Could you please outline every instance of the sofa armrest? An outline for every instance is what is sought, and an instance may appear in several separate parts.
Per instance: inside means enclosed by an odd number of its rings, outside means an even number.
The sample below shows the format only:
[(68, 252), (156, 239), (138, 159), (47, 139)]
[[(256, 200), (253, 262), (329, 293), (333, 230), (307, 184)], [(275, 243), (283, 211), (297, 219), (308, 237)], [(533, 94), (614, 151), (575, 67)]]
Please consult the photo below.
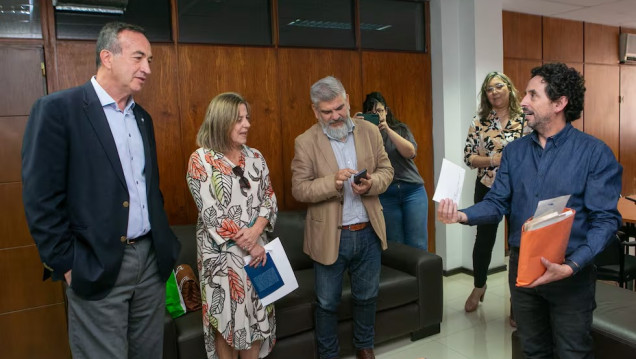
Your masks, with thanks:
[(441, 322), (443, 314), (443, 274), (442, 261), (441, 257), (423, 250), (411, 247), (403, 244), (390, 242), (387, 250), (382, 252), (382, 264), (391, 268), (405, 272), (417, 277), (419, 298), (418, 302), (420, 317), (420, 328), (426, 328), (432, 326), (437, 325)]

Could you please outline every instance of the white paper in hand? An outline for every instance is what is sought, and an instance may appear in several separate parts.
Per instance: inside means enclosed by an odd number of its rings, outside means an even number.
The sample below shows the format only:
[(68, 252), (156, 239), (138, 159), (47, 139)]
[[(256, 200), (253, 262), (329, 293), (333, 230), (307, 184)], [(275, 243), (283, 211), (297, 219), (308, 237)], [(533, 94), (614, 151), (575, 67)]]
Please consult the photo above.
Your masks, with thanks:
[(465, 169), (460, 166), (453, 163), (447, 159), (443, 159), (443, 161), (436, 189), (433, 198), (434, 202), (439, 202), (443, 199), (448, 198), (452, 199), (455, 203), (459, 203), (463, 186), (465, 174)]

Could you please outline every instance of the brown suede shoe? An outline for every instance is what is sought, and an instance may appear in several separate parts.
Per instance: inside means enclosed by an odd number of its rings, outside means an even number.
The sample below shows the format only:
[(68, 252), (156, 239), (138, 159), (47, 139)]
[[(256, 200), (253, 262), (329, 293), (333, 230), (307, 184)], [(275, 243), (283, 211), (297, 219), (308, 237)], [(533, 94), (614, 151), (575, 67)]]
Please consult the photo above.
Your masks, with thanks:
[(361, 349), (356, 351), (356, 358), (359, 359), (375, 359), (375, 357), (373, 349), (369, 348), (367, 349)]

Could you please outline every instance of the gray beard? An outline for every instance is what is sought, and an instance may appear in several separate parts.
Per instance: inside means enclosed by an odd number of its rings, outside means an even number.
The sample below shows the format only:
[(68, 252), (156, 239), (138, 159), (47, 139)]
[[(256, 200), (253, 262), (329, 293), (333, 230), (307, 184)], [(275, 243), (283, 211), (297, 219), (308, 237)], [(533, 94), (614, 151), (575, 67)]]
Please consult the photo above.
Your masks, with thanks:
[(322, 127), (328, 135), (329, 136), (335, 139), (341, 140), (342, 139), (346, 138), (348, 134), (352, 127), (350, 121), (347, 121), (347, 119), (344, 119), (344, 126), (339, 127), (337, 128), (333, 128), (326, 124), (321, 121), (320, 122)]

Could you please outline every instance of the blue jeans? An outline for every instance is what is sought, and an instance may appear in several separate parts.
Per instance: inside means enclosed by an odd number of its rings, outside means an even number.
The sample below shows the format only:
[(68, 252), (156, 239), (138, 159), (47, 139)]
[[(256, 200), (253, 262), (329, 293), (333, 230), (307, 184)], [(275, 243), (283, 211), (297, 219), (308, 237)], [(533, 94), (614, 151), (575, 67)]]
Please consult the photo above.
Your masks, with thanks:
[(317, 305), (315, 314), (316, 326), (316, 336), (319, 358), (324, 359), (337, 358), (339, 354), (338, 325), (338, 309), (342, 294), (342, 282), (345, 269), (349, 273), (353, 303), (354, 345), (356, 349), (374, 348), (374, 333), (376, 302), (378, 293), (381, 262), (381, 244), (371, 225), (359, 231), (342, 230), (340, 239), (339, 254), (335, 263), (331, 265), (324, 265), (314, 261), (315, 277), (315, 290), (317, 298)]
[(423, 185), (404, 182), (398, 181), (392, 183), (384, 193), (379, 196), (383, 209), (386, 225), (387, 241), (402, 243), (414, 247), (427, 250), (428, 244), (427, 222), (428, 216), (428, 199), (426, 191)]
[(518, 249), (511, 247), (510, 260), (509, 283), (513, 310), (524, 354), (527, 359), (553, 359), (554, 351), (562, 359), (574, 359), (593, 358), (593, 342), (591, 334), (593, 311), (596, 307), (595, 298), (596, 270), (592, 264), (583, 268), (574, 276), (534, 288), (521, 288), (515, 286), (518, 263)]

